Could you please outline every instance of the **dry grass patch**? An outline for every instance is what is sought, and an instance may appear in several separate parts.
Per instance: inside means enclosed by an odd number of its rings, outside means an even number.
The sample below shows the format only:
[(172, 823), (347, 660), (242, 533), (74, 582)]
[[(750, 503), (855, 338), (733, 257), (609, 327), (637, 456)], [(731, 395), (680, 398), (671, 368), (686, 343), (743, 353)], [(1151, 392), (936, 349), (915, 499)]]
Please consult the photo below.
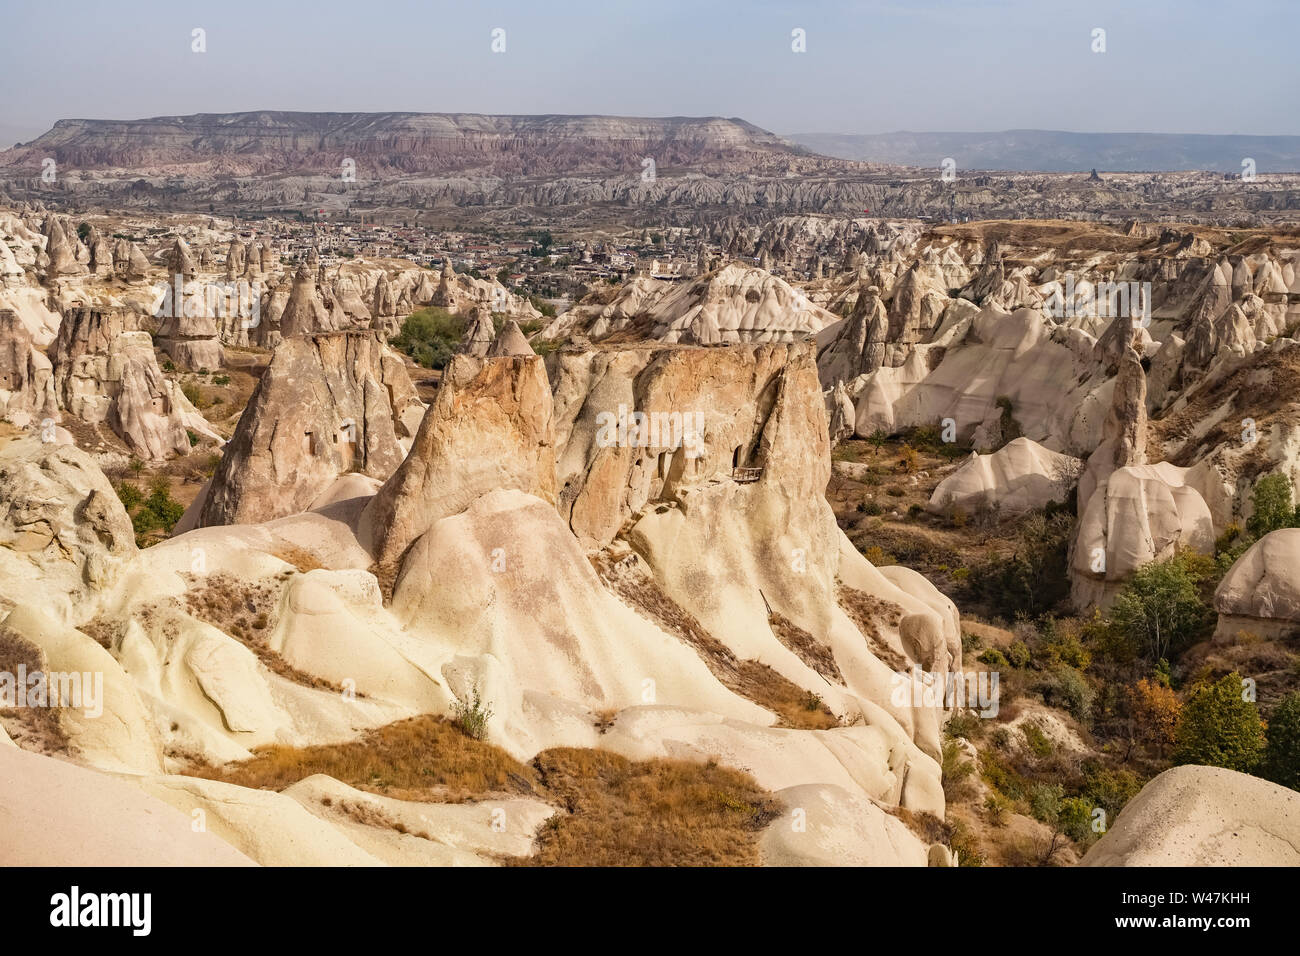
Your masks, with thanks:
[(538, 831), (535, 856), (508, 861), (520, 866), (754, 866), (759, 864), (758, 839), (761, 830), (782, 812), (779, 804), (747, 774), (715, 765), (663, 760), (637, 762), (603, 751), (557, 748), (540, 753), (533, 763), (546, 790), (567, 810), (551, 818)]
[(293, 566), (300, 572), (304, 573), (326, 567), (309, 552), (297, 546), (288, 546), (271, 552), (273, 556)]
[(831, 682), (843, 684), (844, 679), (834, 659), (833, 653), (830, 647), (817, 641), (810, 633), (799, 627), (776, 611), (769, 613), (769, 623), (773, 632), (780, 642), (799, 657), (804, 663)]
[(881, 624), (891, 628), (898, 628), (904, 615), (903, 609), (898, 605), (840, 583), (837, 590), (838, 603), (866, 638), (871, 651), (875, 656), (896, 671), (908, 670), (908, 663), (904, 657), (884, 641), (880, 631)]
[(727, 688), (778, 715), (782, 726), (800, 729), (826, 729), (840, 725), (839, 721), (821, 699), (804, 690), (765, 664), (755, 660), (742, 661), (724, 644), (709, 633), (702, 623), (678, 604), (647, 574), (616, 561), (607, 552), (592, 557), (592, 563), (603, 582), (632, 609), (693, 647), (715, 676)]
[[(255, 653), (261, 662), (275, 674), (304, 686), (343, 693), (343, 687), (321, 677), (299, 670), (269, 646), (269, 634), (274, 627), (280, 595), (286, 582), (293, 572), (286, 571), (272, 579), (253, 582), (244, 581), (227, 572), (220, 572), (204, 575), (187, 574), (186, 609), (190, 615), (211, 625), (238, 640)], [(355, 696), (365, 697), (360, 691)]]
[[(44, 754), (70, 753), (70, 747), (60, 719), (60, 708), (50, 696), (51, 706), (0, 708), (0, 722), (11, 739), (22, 749)], [(15, 696), (27, 694), (29, 687), (17, 684), (19, 666), (23, 668), (26, 675), (45, 671), (47, 666), (45, 656), (39, 647), (11, 628), (0, 625), (0, 671), (13, 675)], [(47, 684), (47, 693), (57, 695), (58, 689), (51, 691)]]
[(469, 738), (444, 717), (424, 715), (369, 730), (359, 740), (336, 744), (305, 747), (273, 746), (259, 750), (251, 760), (219, 766), (200, 765), (186, 772), (192, 775), (252, 788), (279, 791), (314, 774), (325, 774), (354, 787), (399, 799), (455, 802), (490, 793), (536, 794), (536, 773), (493, 745)]

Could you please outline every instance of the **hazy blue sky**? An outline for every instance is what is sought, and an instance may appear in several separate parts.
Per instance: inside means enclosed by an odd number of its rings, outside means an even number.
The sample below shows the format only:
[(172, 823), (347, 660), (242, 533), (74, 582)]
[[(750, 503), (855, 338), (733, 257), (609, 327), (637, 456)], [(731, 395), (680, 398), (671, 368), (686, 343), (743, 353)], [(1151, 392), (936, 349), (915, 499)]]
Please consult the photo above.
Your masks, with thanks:
[[(677, 0), (555, 0), (551, 2), (320, 0), (314, 3), (150, 0), (57, 4), (8, 0), (0, 34), (0, 142), (31, 138), (60, 117), (135, 118), (167, 114), (268, 109), (739, 116), (779, 133), (1038, 128), (1092, 131), (1300, 134), (1299, 1), (1137, 0), (1089, 2), (1062, 0), (811, 0), (804, 2)], [(191, 53), (191, 29), (206, 29), (207, 53)], [(492, 28), (506, 29), (506, 53), (490, 52)], [(791, 52), (791, 29), (807, 31), (807, 53)], [(1091, 31), (1105, 28), (1107, 52), (1092, 53)]]

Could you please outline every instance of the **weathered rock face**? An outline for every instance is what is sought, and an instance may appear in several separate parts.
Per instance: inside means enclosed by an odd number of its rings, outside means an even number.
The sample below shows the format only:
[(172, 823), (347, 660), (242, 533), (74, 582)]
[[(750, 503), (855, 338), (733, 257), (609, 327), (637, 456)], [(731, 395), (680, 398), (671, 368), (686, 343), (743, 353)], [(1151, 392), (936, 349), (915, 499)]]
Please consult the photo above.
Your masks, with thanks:
[(167, 271), (168, 279), (172, 280), (176, 276), (181, 276), (186, 280), (192, 279), (197, 275), (198, 267), (188, 245), (182, 237), (177, 236), (167, 256)]
[(422, 407), (401, 361), (370, 332), (339, 332), (289, 338), (280, 343), (238, 423), (200, 512), (200, 525), (254, 523), (304, 511), (339, 475), (352, 471), (383, 480), (403, 461), (402, 438), (412, 435)]
[[(1023, 435), (1055, 450), (1070, 448), (1090, 450), (1099, 442), (1105, 407), (1092, 394), (1100, 385), (1089, 376), (1095, 370), (1091, 338), (1051, 327), (1041, 314), (1027, 308), (1008, 314), (994, 307), (972, 315), (955, 312), (936, 341), (909, 347), (900, 365), (887, 364), (854, 383), (857, 435), (865, 438), (878, 429), (890, 433), (909, 426), (935, 425), (950, 417), (956, 424), (959, 441), (968, 439), (979, 449), (996, 447), (1003, 410), (997, 400), (1007, 396)], [(949, 308), (969, 309), (965, 304)]]
[(42, 442), (35, 436), (0, 445), (0, 607), (7, 611), (19, 603), (38, 606), (57, 619), (81, 621), (93, 615), (98, 592), (109, 586), (119, 573), (123, 561), (137, 553), (132, 524), (114, 490), (88, 454), (73, 446)]
[(1085, 855), (1082, 866), (1171, 866), (1175, 867), (1300, 866), (1300, 793), (1254, 776), (1216, 767), (1189, 765), (1166, 770), (1147, 784), (1125, 807), (1106, 834)]
[(481, 308), (476, 308), (460, 344), (458, 348), (458, 353), (480, 358), (487, 356), (495, 339), (494, 325), (489, 311)]
[(980, 509), (995, 509), (1004, 515), (1019, 514), (1065, 500), (1082, 465), (1078, 459), (1051, 451), (1024, 437), (1013, 440), (991, 455), (973, 454), (959, 469), (938, 484), (926, 508), (933, 513), (941, 513), (950, 507), (963, 508), (968, 515)]
[(146, 278), (149, 273), (149, 264), (147, 259), (134, 243), (125, 239), (119, 239), (113, 249), (113, 269), (116, 276), (121, 279), (128, 281), (136, 281)]
[(317, 292), (315, 278), (312, 271), (306, 264), (297, 270), (287, 304), (280, 318), (280, 334), (285, 338), (336, 329)]
[[(848, 319), (834, 326), (835, 336), (818, 355), (819, 377), (824, 388), (830, 388), (841, 382), (847, 382), (876, 370), (883, 364), (888, 330), (888, 319), (885, 307), (878, 294), (878, 289), (873, 286), (859, 297)], [(830, 333), (833, 328), (827, 327), (826, 334)]]
[(178, 367), (195, 370), (204, 369), (215, 370), (224, 364), (219, 319), (213, 316), (201, 316), (173, 315), (161, 318), (156, 338), (158, 344)]
[(1271, 532), (1255, 543), (1235, 562), (1215, 591), (1214, 605), (1219, 617), (1216, 638), (1231, 639), (1240, 631), (1247, 631), (1267, 638), (1292, 633), (1300, 624), (1300, 583), (1295, 572), (1300, 565), (1300, 528), (1287, 528)]
[(486, 355), (493, 358), (499, 357), (522, 356), (535, 355), (534, 351), (515, 320), (509, 319), (491, 344)]
[(246, 269), (247, 250), (244, 244), (236, 238), (232, 238), (227, 251), (226, 270), (226, 277), (229, 282), (241, 277)]
[(35, 347), (30, 333), (14, 311), (0, 308), (0, 417), (20, 427), (50, 419), (57, 421), (59, 417), (53, 374), (53, 367), (46, 355)]
[[(783, 656), (769, 616), (772, 611), (830, 649), (857, 632), (841, 608), (841, 586), (897, 603), (903, 611), (886, 641), (897, 648), (898, 660), (914, 660), (939, 673), (959, 665), (961, 652), (956, 608), (918, 575), (898, 569), (882, 575), (843, 538), (824, 495), (830, 472), (830, 442), (812, 341), (787, 345), (736, 346), (726, 349), (676, 348), (603, 349), (559, 352), (554, 370), (560, 514), (585, 548), (615, 554), (630, 550), (657, 584), (724, 644), (773, 661)], [(926, 753), (938, 753), (938, 722), (906, 707), (889, 711)], [(876, 661), (846, 679), (851, 692), (881, 702), (886, 696), (865, 689), (890, 681), (886, 664)], [(632, 413), (649, 413), (644, 434)], [(674, 436), (673, 415), (681, 425)]]
[(1078, 502), (1081, 511), (1087, 506), (1095, 492), (1116, 469), (1131, 465), (1145, 464), (1147, 437), (1146, 380), (1139, 356), (1132, 348), (1125, 348), (1120, 361), (1118, 374), (1115, 380), (1111, 405), (1103, 425), (1102, 440), (1089, 458), (1079, 482)]
[(551, 394), (544, 364), (539, 356), (479, 360), (460, 354), (446, 368), (436, 397), (425, 416), (406, 459), (380, 489), (362, 517), (371, 539), (366, 544), (380, 564), (399, 560), (415, 540), (441, 518), (462, 512), (478, 497), (496, 489), (519, 490), (553, 502), (555, 498), (555, 449)]
[(89, 422), (102, 422), (108, 418), (111, 402), (104, 384), (108, 376), (107, 357), (115, 340), (125, 333), (140, 331), (143, 317), (138, 313), (122, 310), (102, 310), (85, 307), (68, 312), (60, 326), (58, 336), (50, 352), (54, 368), (54, 383), (61, 405), (76, 417)]
[(1205, 553), (1213, 552), (1214, 536), (1210, 512), (1199, 492), (1187, 482), (1187, 470), (1167, 463), (1152, 465), (1131, 465), (1115, 470), (1093, 493), (1081, 513), (1071, 559), (1072, 598), (1077, 607), (1107, 606), (1138, 566), (1171, 557), (1179, 550), (1189, 549)]
[(191, 447), (188, 430), (219, 439), (173, 381), (166, 379), (158, 365), (149, 333), (139, 330), (140, 316), (135, 313), (84, 308), (68, 313), (52, 351), (55, 389), (64, 407), (74, 416), (90, 423), (106, 422), (139, 458), (153, 462), (188, 453)]
[(75, 231), (65, 217), (51, 214), (46, 219), (43, 232), (47, 240), (45, 250), (46, 262), (45, 273), (46, 279), (56, 279), (60, 277), (88, 273), (88, 268), (77, 260), (77, 239)]

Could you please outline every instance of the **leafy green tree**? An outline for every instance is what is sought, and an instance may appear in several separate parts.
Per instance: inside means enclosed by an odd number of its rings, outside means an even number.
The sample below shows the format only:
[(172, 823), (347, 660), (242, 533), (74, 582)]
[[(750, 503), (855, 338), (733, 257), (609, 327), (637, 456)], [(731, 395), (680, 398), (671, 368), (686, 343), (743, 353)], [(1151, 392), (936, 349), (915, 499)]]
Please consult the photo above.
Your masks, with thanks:
[(1296, 526), (1296, 510), (1293, 503), (1293, 493), (1290, 480), (1283, 473), (1273, 473), (1260, 478), (1252, 493), (1253, 513), (1247, 523), (1248, 530), (1256, 539), (1276, 530)]
[(1279, 703), (1270, 716), (1266, 736), (1267, 744), (1261, 772), (1264, 777), (1276, 783), (1300, 791), (1300, 693), (1292, 692)]
[(1145, 653), (1152, 661), (1168, 657), (1170, 650), (1190, 643), (1206, 626), (1208, 613), (1199, 591), (1200, 576), (1181, 554), (1162, 561), (1148, 563), (1139, 568), (1117, 597), (1110, 611), (1111, 621), (1138, 653)]
[(458, 317), (438, 308), (425, 308), (412, 313), (405, 321), (399, 334), (391, 339), (390, 344), (402, 351), (423, 367), (441, 370), (451, 358), (465, 332), (465, 322)]
[(1200, 687), (1184, 705), (1176, 730), (1176, 743), (1173, 758), (1175, 764), (1195, 764), (1220, 767), (1248, 773), (1257, 767), (1264, 753), (1266, 742), (1262, 723), (1254, 703), (1243, 699), (1241, 674), (1234, 672), (1214, 683)]
[(1050, 611), (1066, 597), (1069, 587), (1067, 552), (1073, 520), (1069, 515), (1059, 513), (1049, 517), (1039, 511), (1023, 521), (1017, 534), (1015, 552), (1009, 557), (995, 557), (976, 565), (971, 572), (971, 586), (977, 596), (993, 605), (1002, 616), (1013, 618), (1020, 614), (1034, 616)]

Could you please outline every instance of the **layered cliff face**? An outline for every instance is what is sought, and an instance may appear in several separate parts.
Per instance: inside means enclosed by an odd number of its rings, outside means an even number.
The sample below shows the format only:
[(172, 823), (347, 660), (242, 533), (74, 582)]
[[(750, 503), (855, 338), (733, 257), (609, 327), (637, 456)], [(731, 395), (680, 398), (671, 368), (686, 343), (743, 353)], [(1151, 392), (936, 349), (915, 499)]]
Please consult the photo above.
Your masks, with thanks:
[(353, 158), (360, 169), (397, 175), (419, 172), (441, 174), (473, 170), (493, 175), (569, 174), (625, 168), (639, 177), (642, 157), (655, 156), (664, 167), (736, 163), (760, 153), (789, 162), (802, 153), (777, 137), (741, 120), (714, 118), (640, 118), (597, 116), (495, 116), (476, 114), (398, 113), (314, 113), (261, 111), (257, 112), (163, 117), (129, 121), (97, 120), (61, 120), (47, 133), (23, 148), (76, 168), (187, 167), (191, 173), (238, 170), (244, 175), (293, 171), (338, 172), (340, 157)]
[(242, 415), (202, 505), (200, 525), (254, 523), (306, 510), (341, 474), (352, 472), (382, 480), (398, 467), (423, 409), (401, 361), (370, 332), (340, 332), (287, 338), (281, 342)]

